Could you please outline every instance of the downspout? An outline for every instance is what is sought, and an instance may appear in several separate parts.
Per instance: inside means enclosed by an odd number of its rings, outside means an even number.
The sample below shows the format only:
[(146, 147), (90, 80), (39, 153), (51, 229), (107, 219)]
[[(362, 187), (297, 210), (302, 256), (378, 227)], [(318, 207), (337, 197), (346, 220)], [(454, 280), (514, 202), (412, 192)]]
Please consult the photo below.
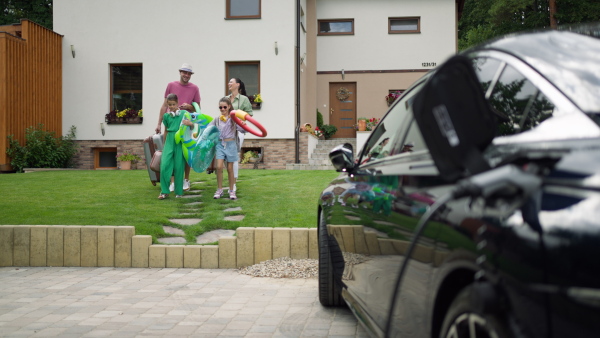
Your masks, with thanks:
[(299, 62), (300, 58), (300, 21), (301, 9), (300, 0), (296, 0), (296, 53), (295, 57), (296, 75), (296, 115), (295, 138), (295, 162), (296, 164), (300, 163), (300, 142), (299, 138), (300, 120), (300, 66)]

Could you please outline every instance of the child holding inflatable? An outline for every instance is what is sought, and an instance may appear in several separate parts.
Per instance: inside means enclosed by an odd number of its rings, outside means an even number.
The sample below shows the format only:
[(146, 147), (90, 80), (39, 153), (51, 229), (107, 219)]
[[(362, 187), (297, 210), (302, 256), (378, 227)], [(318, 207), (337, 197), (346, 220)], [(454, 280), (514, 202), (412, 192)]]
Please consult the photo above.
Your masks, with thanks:
[(216, 146), (216, 172), (218, 188), (214, 195), (214, 199), (219, 199), (223, 193), (222, 182), (223, 184), (223, 173), (224, 161), (227, 160), (227, 167), (229, 186), (229, 198), (233, 200), (237, 199), (236, 192), (234, 189), (235, 184), (235, 180), (233, 168), (233, 164), (239, 160), (238, 151), (238, 145), (237, 131), (243, 131), (243, 128), (236, 124), (230, 116), (230, 114), (233, 109), (230, 99), (224, 96), (219, 102), (219, 108), (221, 115), (212, 120), (209, 125), (215, 125), (219, 130), (219, 140)]
[(160, 168), (160, 178), (161, 192), (158, 199), (164, 200), (170, 193), (169, 185), (171, 176), (174, 176), (174, 190), (177, 198), (183, 197), (183, 179), (184, 175), (185, 161), (181, 144), (176, 144), (175, 135), (182, 123), (192, 128), (195, 126), (190, 120), (183, 120), (184, 115), (178, 109), (178, 97), (174, 94), (169, 94), (166, 99), (168, 108), (168, 112), (163, 115), (162, 122), (165, 127), (164, 142), (164, 147), (162, 153)]

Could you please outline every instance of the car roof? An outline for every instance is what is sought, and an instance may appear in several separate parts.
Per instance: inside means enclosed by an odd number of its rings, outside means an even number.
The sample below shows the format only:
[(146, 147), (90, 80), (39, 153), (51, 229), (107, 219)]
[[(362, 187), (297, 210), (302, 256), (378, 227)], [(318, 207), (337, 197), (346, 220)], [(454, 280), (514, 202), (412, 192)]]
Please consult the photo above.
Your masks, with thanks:
[(568, 97), (583, 111), (587, 113), (600, 113), (600, 39), (568, 31), (547, 30), (535, 32), (512, 34), (485, 43), (467, 51), (468, 52), (483, 50), (498, 50), (512, 55), (524, 61), (546, 78)]

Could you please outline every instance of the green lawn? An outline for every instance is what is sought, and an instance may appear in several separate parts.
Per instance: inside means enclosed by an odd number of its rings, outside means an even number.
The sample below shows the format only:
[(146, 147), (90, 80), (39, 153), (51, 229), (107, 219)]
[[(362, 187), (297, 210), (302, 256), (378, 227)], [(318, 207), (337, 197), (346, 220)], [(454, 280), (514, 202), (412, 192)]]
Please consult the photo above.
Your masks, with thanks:
[[(176, 199), (172, 193), (167, 200), (157, 200), (160, 188), (151, 184), (146, 170), (82, 171), (76, 170), (39, 172), (23, 174), (0, 174), (0, 190), (2, 194), (0, 201), (0, 224), (9, 225), (133, 225), (139, 235), (152, 235), (155, 242), (157, 237), (166, 237), (161, 225), (168, 225), (184, 229), (188, 243), (194, 243), (196, 236), (213, 229), (235, 229), (239, 227), (315, 227), (317, 220), (317, 203), (320, 192), (339, 174), (333, 171), (251, 170), (241, 170), (238, 184), (238, 200), (233, 201), (226, 198), (215, 200), (211, 197), (216, 189), (216, 174), (196, 173), (192, 171), (190, 181), (199, 183), (192, 185), (192, 190), (197, 190), (201, 196), (196, 198)], [(199, 225), (182, 227), (168, 220), (175, 218), (201, 218)], [(224, 216), (245, 214), (243, 221), (225, 221)], [(224, 212), (226, 208), (242, 207), (241, 211)], [(203, 202), (199, 205), (191, 207), (186, 204), (193, 202)], [(183, 216), (183, 212), (194, 214)]]

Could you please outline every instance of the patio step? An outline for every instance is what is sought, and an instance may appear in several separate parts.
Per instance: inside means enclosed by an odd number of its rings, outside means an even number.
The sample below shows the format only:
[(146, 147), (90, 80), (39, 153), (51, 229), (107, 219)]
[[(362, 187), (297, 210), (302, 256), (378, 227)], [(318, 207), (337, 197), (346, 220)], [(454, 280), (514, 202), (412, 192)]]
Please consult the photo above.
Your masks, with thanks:
[(356, 139), (352, 138), (338, 138), (334, 139), (324, 140), (319, 140), (311, 155), (311, 157), (308, 164), (286, 164), (286, 170), (335, 170), (331, 163), (329, 156), (329, 152), (335, 147), (341, 144), (348, 143), (352, 144), (354, 148), (356, 144)]

